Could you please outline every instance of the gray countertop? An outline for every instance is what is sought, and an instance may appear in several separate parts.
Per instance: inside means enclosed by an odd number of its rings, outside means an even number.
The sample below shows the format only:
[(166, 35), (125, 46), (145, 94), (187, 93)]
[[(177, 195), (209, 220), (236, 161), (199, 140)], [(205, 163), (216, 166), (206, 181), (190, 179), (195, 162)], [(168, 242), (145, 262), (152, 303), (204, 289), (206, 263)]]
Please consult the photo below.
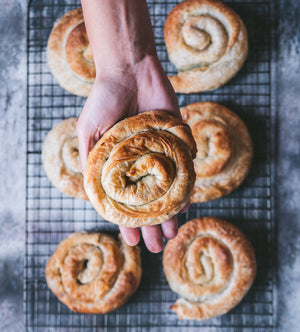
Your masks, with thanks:
[[(0, 0), (0, 113), (0, 139), (1, 143), (0, 158), (0, 296), (0, 332), (24, 331), (23, 318), (23, 261), (25, 237), (25, 219), (26, 139), (26, 37), (27, 1), (17, 0)], [(298, 216), (300, 215), (300, 174), (299, 170), (300, 160), (300, 82), (299, 78), (300, 68), (300, 3), (296, 1), (277, 1), (274, 13), (274, 23), (278, 15), (278, 24), (274, 24), (273, 61), (274, 75), (277, 79), (273, 83), (273, 101), (274, 113), (273, 142), (275, 149), (273, 160), (275, 179), (274, 204), (276, 228), (275, 246), (277, 259), (275, 263), (277, 309), (276, 322), (277, 330), (299, 331), (300, 317), (299, 313), (300, 299), (298, 295), (300, 291), (300, 224)]]

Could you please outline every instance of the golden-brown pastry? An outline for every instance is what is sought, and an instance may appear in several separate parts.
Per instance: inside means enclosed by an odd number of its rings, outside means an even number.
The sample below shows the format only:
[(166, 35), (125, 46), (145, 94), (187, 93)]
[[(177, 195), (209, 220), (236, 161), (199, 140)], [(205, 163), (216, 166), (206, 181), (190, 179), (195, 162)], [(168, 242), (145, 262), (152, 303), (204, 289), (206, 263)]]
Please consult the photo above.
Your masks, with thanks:
[(106, 132), (90, 152), (85, 173), (85, 188), (90, 201), (99, 214), (105, 219), (114, 223), (127, 227), (136, 227), (147, 225), (159, 224), (167, 220), (180, 211), (188, 201), (194, 185), (195, 177), (193, 162), (196, 152), (195, 143), (189, 127), (180, 120), (166, 112), (157, 110), (143, 113), (119, 122)]
[(78, 139), (76, 129), (77, 118), (69, 118), (57, 124), (47, 135), (44, 141), (42, 149), (42, 160), (45, 171), (52, 184), (64, 193), (77, 198), (88, 200), (83, 185), (83, 176), (81, 172), (78, 145)]
[(252, 141), (247, 128), (243, 121), (234, 113), (225, 107), (217, 103), (209, 102), (198, 102), (181, 108), (182, 120), (190, 126), (197, 145), (197, 153), (194, 164), (196, 175), (196, 180), (194, 189), (191, 198), (192, 203), (209, 201), (230, 193), (239, 186), (248, 174), (251, 164), (253, 153)]
[(83, 18), (82, 9), (80, 8), (66, 13), (64, 16), (57, 21), (52, 30), (48, 40), (47, 51), (47, 61), (53, 75), (61, 87), (76, 95), (83, 96), (88, 96), (94, 81), (96, 73), (93, 59), (87, 35)]
[(49, 260), (46, 267), (46, 280), (49, 287), (56, 296), (73, 311), (84, 313), (95, 313), (104, 314), (117, 309), (125, 303), (138, 287), (141, 279), (141, 267), (140, 250), (138, 246), (133, 247), (126, 244), (119, 235), (119, 242), (107, 235), (99, 233), (90, 233), (78, 232), (72, 234), (66, 239), (61, 242)]
[(166, 20), (164, 32), (166, 45), (170, 60), (176, 67), (179, 71), (178, 75), (168, 77), (175, 91), (181, 93), (192, 93), (216, 89), (231, 79), (239, 71), (247, 56), (248, 50), (248, 42), (246, 29), (242, 21), (236, 13), (220, 1), (212, 0), (187, 0), (181, 2), (171, 11)]
[(176, 238), (168, 242), (163, 255), (163, 264), (166, 277), (172, 290), (181, 296), (171, 308), (176, 312), (180, 319), (204, 320), (226, 313), (239, 303), (248, 291), (252, 284), (256, 274), (256, 261), (254, 251), (250, 243), (243, 233), (235, 226), (223, 220), (209, 217), (191, 220), (181, 227)]

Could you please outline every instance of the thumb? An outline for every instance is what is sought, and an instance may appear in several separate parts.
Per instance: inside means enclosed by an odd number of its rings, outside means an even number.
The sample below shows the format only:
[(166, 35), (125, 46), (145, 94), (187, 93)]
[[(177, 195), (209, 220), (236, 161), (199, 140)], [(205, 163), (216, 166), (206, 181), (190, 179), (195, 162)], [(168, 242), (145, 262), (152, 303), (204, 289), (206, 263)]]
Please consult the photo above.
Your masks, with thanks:
[(84, 175), (86, 167), (88, 156), (89, 153), (97, 141), (94, 139), (93, 135), (89, 130), (85, 130), (80, 121), (79, 122), (78, 120), (76, 129), (78, 137), (79, 153), (81, 170), (83, 174)]

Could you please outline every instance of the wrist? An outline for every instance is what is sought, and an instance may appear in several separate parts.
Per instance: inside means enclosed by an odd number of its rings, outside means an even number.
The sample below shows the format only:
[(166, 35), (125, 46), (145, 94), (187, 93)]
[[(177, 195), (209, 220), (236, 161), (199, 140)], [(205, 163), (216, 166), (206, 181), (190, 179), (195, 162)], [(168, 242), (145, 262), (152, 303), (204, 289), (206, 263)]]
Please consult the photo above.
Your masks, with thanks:
[(108, 70), (128, 70), (148, 55), (155, 55), (156, 51), (153, 33), (150, 18), (147, 7), (146, 0), (82, 0), (82, 4), (86, 28), (96, 68), (96, 72), (100, 74), (108, 68)]
[(123, 81), (124, 77), (127, 80), (125, 81), (132, 80), (136, 81), (137, 77), (140, 76), (146, 72), (155, 71), (161, 65), (158, 58), (156, 54), (146, 54), (141, 58), (137, 60), (130, 63), (127, 61), (121, 61), (116, 64), (114, 63), (106, 64), (103, 63), (97, 67), (96, 72), (96, 82), (102, 81), (107, 79), (119, 81)]

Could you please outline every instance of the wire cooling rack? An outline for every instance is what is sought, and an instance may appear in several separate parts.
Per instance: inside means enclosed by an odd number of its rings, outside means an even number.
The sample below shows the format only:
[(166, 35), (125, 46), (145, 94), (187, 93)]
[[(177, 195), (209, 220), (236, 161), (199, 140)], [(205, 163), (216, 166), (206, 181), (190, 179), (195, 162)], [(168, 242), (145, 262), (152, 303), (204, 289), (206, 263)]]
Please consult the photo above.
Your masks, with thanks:
[[(84, 230), (117, 231), (117, 227), (102, 220), (89, 203), (71, 198), (62, 194), (49, 183), (41, 163), (41, 149), (43, 140), (50, 129), (63, 119), (79, 115), (86, 99), (69, 94), (57, 85), (50, 72), (46, 60), (46, 48), (48, 36), (55, 21), (68, 11), (80, 7), (80, 1), (72, 0), (35, 0), (30, 2), (28, 10), (28, 40), (27, 141), (27, 204), (24, 307), (25, 324), (28, 331), (185, 331), (212, 331), (272, 331), (274, 323), (274, 308), (272, 263), (273, 235), (271, 177), (271, 111), (270, 24), (270, 0), (234, 1), (224, 1), (240, 14), (248, 30), (249, 38), (249, 56), (240, 73), (226, 85), (214, 91), (200, 94), (178, 95), (180, 107), (198, 101), (211, 101), (220, 102), (234, 111), (245, 120), (254, 141), (254, 159), (250, 174), (241, 187), (226, 197), (207, 203), (193, 205), (188, 213), (180, 217), (180, 223), (201, 216), (217, 216), (232, 222), (243, 230), (255, 248), (258, 264), (258, 272), (254, 285), (241, 303), (228, 314), (203, 322), (181, 320), (168, 308), (179, 297), (170, 290), (164, 275), (161, 260), (162, 254), (151, 254), (142, 247), (143, 276), (139, 289), (126, 305), (114, 312), (106, 315), (88, 315), (73, 313), (50, 292), (46, 284), (44, 272), (46, 263), (60, 241), (75, 231)], [(163, 37), (163, 28), (166, 16), (178, 1), (161, 1), (149, 0), (148, 4), (155, 35), (158, 54), (164, 68), (168, 74), (175, 73), (175, 68), (168, 60)]]

